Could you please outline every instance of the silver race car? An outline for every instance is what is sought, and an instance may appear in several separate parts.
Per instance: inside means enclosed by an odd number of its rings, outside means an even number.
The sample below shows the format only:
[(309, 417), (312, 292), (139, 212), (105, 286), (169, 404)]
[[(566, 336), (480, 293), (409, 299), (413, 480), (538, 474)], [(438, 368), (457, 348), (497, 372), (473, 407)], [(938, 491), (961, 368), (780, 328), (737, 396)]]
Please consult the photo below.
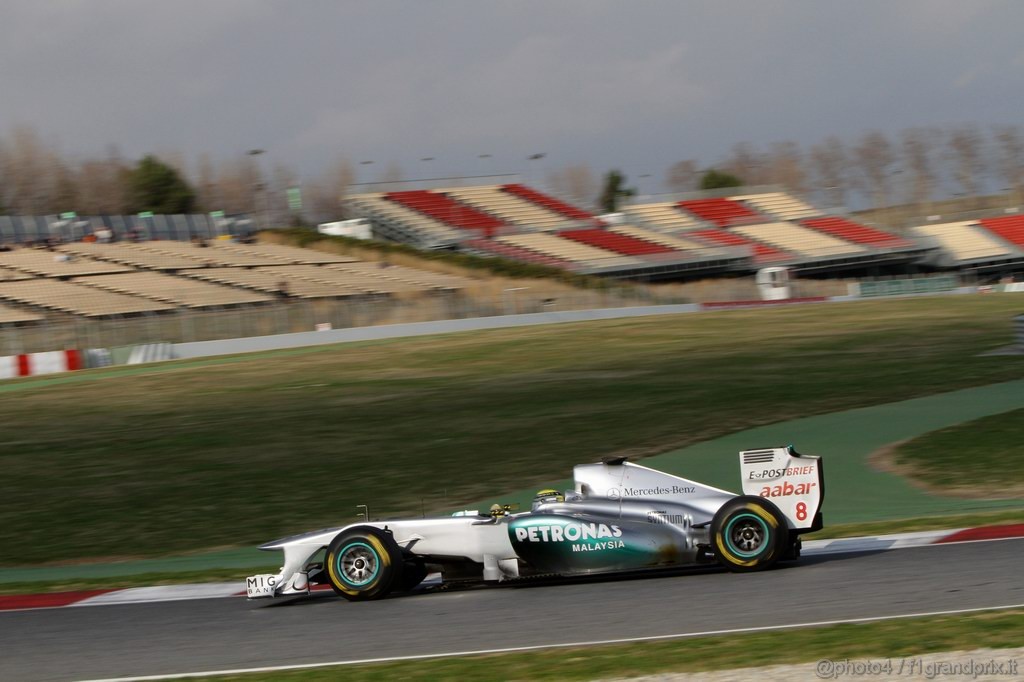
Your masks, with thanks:
[(440, 572), (442, 582), (493, 581), (659, 569), (716, 561), (733, 571), (757, 571), (800, 555), (800, 534), (820, 529), (824, 482), (820, 457), (798, 455), (791, 446), (742, 451), (740, 456), (743, 496), (615, 458), (574, 467), (574, 487), (571, 491), (540, 490), (529, 512), (517, 513), (509, 506), (494, 505), (489, 512), (463, 511), (452, 516), (366, 522), (293, 536), (262, 545), (261, 550), (283, 550), (285, 563), (278, 574), (249, 576), (246, 592), (251, 599), (309, 594), (310, 585), (326, 583), (347, 600), (379, 599), (394, 591), (412, 590), (431, 572)]

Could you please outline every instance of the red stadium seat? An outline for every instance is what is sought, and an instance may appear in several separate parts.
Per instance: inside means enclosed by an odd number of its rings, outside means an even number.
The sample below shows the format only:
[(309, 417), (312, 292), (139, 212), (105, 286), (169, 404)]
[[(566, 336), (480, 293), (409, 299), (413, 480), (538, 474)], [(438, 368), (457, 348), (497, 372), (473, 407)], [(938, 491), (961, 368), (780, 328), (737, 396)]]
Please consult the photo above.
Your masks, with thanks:
[(913, 246), (911, 242), (891, 234), (838, 217), (832, 216), (813, 218), (800, 221), (801, 225), (815, 230), (853, 243), (884, 248)]
[(1002, 217), (980, 219), (979, 224), (990, 232), (1001, 238), (1018, 246), (1024, 247), (1024, 216), (1005, 216)]
[(639, 256), (656, 254), (673, 253), (675, 249), (634, 237), (598, 229), (579, 229), (559, 232), (559, 236), (592, 246), (629, 256)]
[(502, 187), (504, 191), (561, 214), (572, 220), (596, 220), (595, 216), (558, 199), (544, 194), (524, 185), (518, 184), (509, 184)]
[(719, 246), (744, 246), (753, 248), (755, 262), (777, 262), (793, 260), (792, 256), (786, 252), (745, 238), (732, 232), (712, 228), (702, 230), (688, 231), (685, 236), (696, 236)]
[(739, 202), (724, 198), (703, 199), (682, 201), (677, 205), (704, 221), (710, 222), (721, 227), (729, 227), (733, 225), (748, 224), (763, 222), (772, 222), (772, 220), (756, 212)]
[(486, 236), (491, 236), (506, 225), (503, 222), (470, 206), (457, 202), (443, 194), (420, 190), (390, 192), (385, 195), (387, 199), (413, 209), (442, 222), (457, 228), (476, 231)]

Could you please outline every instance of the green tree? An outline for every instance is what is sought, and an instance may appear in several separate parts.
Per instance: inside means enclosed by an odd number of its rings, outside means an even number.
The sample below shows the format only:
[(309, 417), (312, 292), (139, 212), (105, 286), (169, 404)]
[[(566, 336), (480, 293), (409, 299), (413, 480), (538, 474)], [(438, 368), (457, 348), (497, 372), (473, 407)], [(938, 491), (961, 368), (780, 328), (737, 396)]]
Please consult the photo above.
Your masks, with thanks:
[(710, 169), (702, 176), (700, 184), (701, 190), (709, 190), (743, 186), (743, 181), (738, 177), (729, 173)]
[(625, 188), (626, 176), (617, 170), (611, 170), (605, 176), (602, 190), (598, 200), (599, 206), (604, 213), (612, 213), (616, 212), (620, 199), (631, 197), (636, 194), (636, 188)]
[(190, 213), (194, 208), (196, 196), (193, 190), (174, 168), (162, 162), (154, 156), (147, 155), (130, 171), (129, 184), (134, 211), (149, 211), (159, 214), (171, 214)]

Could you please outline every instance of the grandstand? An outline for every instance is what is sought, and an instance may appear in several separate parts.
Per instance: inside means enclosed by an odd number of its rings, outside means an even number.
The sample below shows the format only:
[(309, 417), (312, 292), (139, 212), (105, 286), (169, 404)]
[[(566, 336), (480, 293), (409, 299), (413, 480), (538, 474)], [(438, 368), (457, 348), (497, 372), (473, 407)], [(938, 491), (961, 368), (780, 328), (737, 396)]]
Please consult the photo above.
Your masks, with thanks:
[(680, 208), (677, 202), (657, 202), (653, 203), (628, 205), (622, 209), (628, 219), (641, 224), (647, 224), (659, 230), (666, 231), (691, 229), (698, 226), (698, 222)]
[(740, 201), (750, 206), (760, 213), (784, 221), (793, 221), (823, 215), (819, 210), (803, 201), (783, 192), (767, 192), (747, 195), (738, 195), (730, 197), (733, 201)]
[(331, 299), (348, 298), (360, 295), (361, 291), (318, 280), (302, 277), (274, 268), (265, 268), (253, 269), (222, 267), (186, 271), (181, 273), (187, 277), (272, 294), (276, 296), (301, 299)]
[(453, 226), (400, 204), (387, 200), (385, 193), (364, 193), (350, 196), (346, 200), (346, 206), (349, 214), (365, 218), (371, 222), (375, 236), (412, 245), (421, 248), (446, 248), (453, 247), (468, 237)]
[(131, 267), (95, 260), (85, 257), (79, 257), (59, 252), (31, 249), (19, 249), (0, 253), (0, 267), (7, 269), (41, 277), (65, 279), (74, 276), (127, 272), (131, 271)]
[(133, 272), (128, 273), (75, 278), (74, 283), (87, 285), (98, 289), (136, 296), (187, 308), (216, 308), (263, 303), (271, 300), (268, 296), (255, 293), (251, 291), (153, 272)]
[(735, 225), (770, 222), (765, 216), (749, 208), (741, 202), (726, 197), (713, 197), (680, 201), (677, 205), (698, 219), (721, 228), (728, 228)]
[(1024, 247), (1024, 216), (1001, 216), (1003, 217), (983, 218), (978, 221), (981, 227), (982, 227), (994, 235), (1017, 247)]
[(1019, 267), (1024, 260), (1024, 249), (1016, 247), (1012, 241), (1006, 240), (999, 231), (1008, 223), (995, 223), (997, 230), (988, 229), (986, 225), (991, 225), (993, 220), (998, 221), (1002, 218), (995, 218), (920, 225), (911, 228), (911, 233), (920, 238), (933, 240), (939, 248), (931, 258), (931, 263), (937, 267), (977, 271), (998, 271), (1015, 265)]
[(748, 237), (800, 256), (814, 258), (863, 253), (865, 248), (788, 222), (776, 222), (734, 227), (731, 232)]
[(81, 284), (51, 279), (36, 279), (10, 282), (0, 282), (0, 299), (14, 302), (56, 312), (66, 313), (88, 318), (126, 316), (173, 311), (173, 306), (144, 298), (101, 290)]
[(571, 222), (566, 215), (543, 204), (536, 203), (507, 190), (505, 186), (497, 185), (484, 186), (440, 189), (432, 191), (444, 194), (460, 202), (467, 204), (497, 217), (507, 224), (517, 226), (527, 230), (553, 231)]

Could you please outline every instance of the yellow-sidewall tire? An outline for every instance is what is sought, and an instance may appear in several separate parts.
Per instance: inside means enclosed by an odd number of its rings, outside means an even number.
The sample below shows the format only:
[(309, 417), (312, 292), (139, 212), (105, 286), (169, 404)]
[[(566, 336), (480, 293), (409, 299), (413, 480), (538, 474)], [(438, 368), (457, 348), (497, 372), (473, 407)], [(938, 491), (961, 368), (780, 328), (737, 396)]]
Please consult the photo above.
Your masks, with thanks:
[(383, 598), (400, 582), (403, 565), (402, 551), (390, 534), (372, 526), (359, 526), (347, 530), (335, 537), (328, 547), (325, 556), (325, 567), (331, 587), (337, 594), (350, 601), (357, 601)]
[(789, 531), (784, 517), (772, 502), (756, 496), (741, 496), (729, 501), (719, 509), (712, 522), (710, 536), (714, 553), (719, 562), (731, 571), (740, 572), (763, 570), (772, 566), (783, 556), (788, 546)]

